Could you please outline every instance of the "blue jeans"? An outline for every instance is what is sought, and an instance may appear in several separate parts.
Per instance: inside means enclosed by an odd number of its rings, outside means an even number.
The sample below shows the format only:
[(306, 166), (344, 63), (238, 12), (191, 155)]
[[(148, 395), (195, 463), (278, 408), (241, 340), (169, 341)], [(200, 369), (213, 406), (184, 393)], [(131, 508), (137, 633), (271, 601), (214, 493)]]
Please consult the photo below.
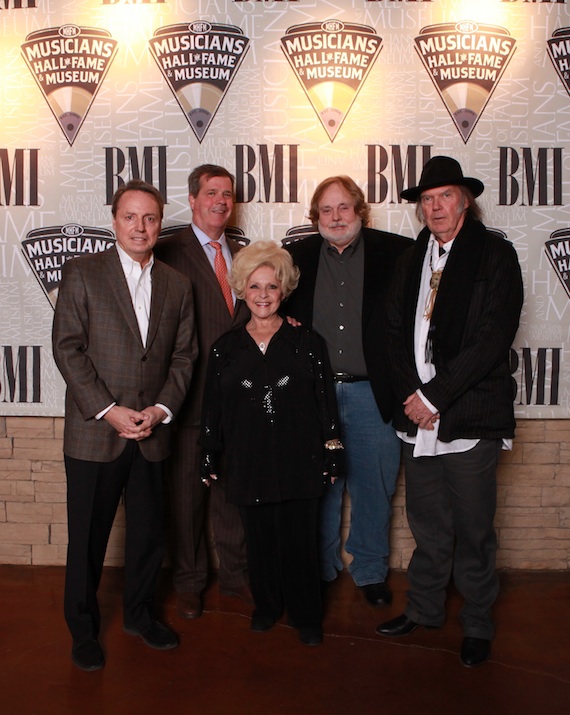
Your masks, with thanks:
[(346, 487), (351, 499), (351, 517), (350, 532), (344, 549), (354, 557), (348, 569), (357, 587), (385, 581), (388, 569), (391, 501), (395, 489), (400, 461), (400, 442), (391, 424), (384, 424), (368, 381), (361, 381), (352, 383), (336, 383), (336, 390), (341, 426), (341, 434), (346, 454), (347, 476), (329, 485), (321, 502), (320, 537), (321, 576), (324, 581), (333, 581), (342, 567), (340, 533), (343, 493)]

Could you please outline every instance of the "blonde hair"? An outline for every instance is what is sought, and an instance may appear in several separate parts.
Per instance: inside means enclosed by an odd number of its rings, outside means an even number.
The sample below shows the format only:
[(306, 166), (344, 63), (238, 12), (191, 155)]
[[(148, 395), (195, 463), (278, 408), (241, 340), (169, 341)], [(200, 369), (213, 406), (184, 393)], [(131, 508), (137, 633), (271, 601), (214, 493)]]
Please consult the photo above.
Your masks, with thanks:
[(252, 243), (238, 252), (233, 259), (232, 268), (229, 277), (229, 282), (237, 297), (241, 299), (245, 297), (246, 284), (251, 274), (261, 266), (268, 266), (274, 269), (276, 278), (280, 285), (284, 298), (288, 297), (298, 285), (299, 275), (299, 270), (293, 263), (291, 255), (283, 248), (272, 241), (266, 240), (260, 240)]

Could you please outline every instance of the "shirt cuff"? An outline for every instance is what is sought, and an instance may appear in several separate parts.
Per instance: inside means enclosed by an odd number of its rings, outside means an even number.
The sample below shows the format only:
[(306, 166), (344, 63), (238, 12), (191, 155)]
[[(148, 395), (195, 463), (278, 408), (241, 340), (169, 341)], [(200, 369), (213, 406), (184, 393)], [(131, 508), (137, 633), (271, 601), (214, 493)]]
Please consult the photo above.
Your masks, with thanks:
[(155, 403), (155, 407), (157, 407), (163, 410), (167, 415), (167, 416), (162, 422), (162, 424), (169, 424), (174, 418), (174, 416), (170, 409), (164, 405), (159, 403)]
[(438, 408), (433, 405), (423, 394), (421, 390), (417, 389), (416, 393), (420, 398), (424, 404), (425, 405), (435, 414), (439, 412)]
[(105, 416), (105, 415), (118, 403), (114, 402), (111, 404), (106, 408), (95, 415), (95, 420), (99, 420)]

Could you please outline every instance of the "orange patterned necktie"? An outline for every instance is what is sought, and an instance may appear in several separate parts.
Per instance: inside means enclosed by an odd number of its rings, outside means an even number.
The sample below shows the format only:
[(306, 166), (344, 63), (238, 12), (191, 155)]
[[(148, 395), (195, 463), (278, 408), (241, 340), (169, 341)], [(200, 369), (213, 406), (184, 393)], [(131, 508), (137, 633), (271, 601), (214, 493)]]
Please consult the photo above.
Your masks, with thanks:
[(233, 299), (230, 286), (227, 279), (227, 266), (224, 258), (222, 254), (222, 247), (218, 241), (211, 241), (210, 245), (214, 247), (216, 251), (214, 265), (215, 273), (223, 294), (223, 296), (227, 305), (230, 315), (233, 316), (234, 310)]

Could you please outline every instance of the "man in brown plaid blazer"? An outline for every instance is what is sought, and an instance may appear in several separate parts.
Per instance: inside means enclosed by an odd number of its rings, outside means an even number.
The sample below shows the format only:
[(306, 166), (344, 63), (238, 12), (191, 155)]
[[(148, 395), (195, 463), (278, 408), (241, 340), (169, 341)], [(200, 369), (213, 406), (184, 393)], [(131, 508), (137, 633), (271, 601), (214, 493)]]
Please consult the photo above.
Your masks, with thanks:
[(167, 649), (178, 645), (177, 635), (157, 620), (154, 610), (155, 589), (163, 558), (162, 463), (170, 453), (170, 423), (182, 405), (189, 386), (197, 350), (194, 337), (193, 301), (190, 283), (176, 271), (154, 259), (152, 250), (159, 236), (164, 202), (157, 189), (141, 181), (132, 181), (118, 189), (112, 203), (113, 225), (117, 240), (116, 248), (68, 262), (64, 269), (53, 325), (53, 350), (55, 360), (67, 384), (64, 441), (64, 452), (67, 480), (68, 527), (69, 535), (64, 611), (73, 638), (72, 661), (83, 670), (98, 670), (105, 662), (98, 640), (100, 617), (96, 596), (107, 544), (119, 500), (124, 492), (126, 516), (124, 631), (140, 637), (152, 648)]

